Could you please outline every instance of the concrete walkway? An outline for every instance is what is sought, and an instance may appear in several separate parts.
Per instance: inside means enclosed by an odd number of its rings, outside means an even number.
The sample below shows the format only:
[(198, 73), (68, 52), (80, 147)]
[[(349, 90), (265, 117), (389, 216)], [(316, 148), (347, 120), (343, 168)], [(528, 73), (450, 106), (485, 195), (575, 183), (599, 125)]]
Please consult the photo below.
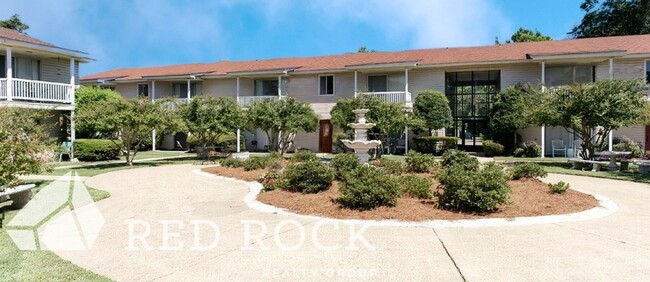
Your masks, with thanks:
[[(569, 182), (573, 187), (605, 196), (618, 204), (619, 210), (608, 217), (578, 222), (510, 227), (472, 228), (414, 228), (370, 227), (361, 234), (370, 246), (350, 235), (363, 230), (362, 226), (335, 226), (323, 221), (311, 220), (288, 215), (267, 214), (251, 210), (241, 201), (249, 191), (241, 182), (204, 177), (191, 172), (199, 166), (179, 165), (122, 170), (92, 177), (86, 181), (87, 185), (110, 192), (111, 197), (96, 204), (107, 221), (91, 249), (87, 251), (55, 251), (58, 255), (82, 267), (120, 281), (146, 280), (185, 281), (223, 280), (252, 281), (290, 280), (313, 281), (327, 280), (434, 281), (528, 281), (570, 280), (577, 281), (650, 280), (650, 187), (644, 184), (571, 176), (549, 175), (548, 180), (554, 182), (561, 180)], [(220, 240), (215, 248), (207, 250), (193, 250), (195, 235), (191, 220), (207, 220), (219, 226)], [(129, 250), (129, 221), (146, 222), (150, 225), (150, 235), (144, 240), (153, 250), (145, 250), (140, 240), (132, 241), (135, 250)], [(200, 231), (199, 245), (204, 246), (214, 241), (214, 233), (205, 223)], [(267, 229), (263, 239), (252, 244), (246, 244), (246, 234), (256, 235), (262, 231), (262, 224)], [(132, 234), (142, 234), (144, 225), (132, 223)], [(163, 237), (165, 223), (169, 233), (180, 232), (179, 237)], [(183, 242), (182, 250), (164, 250), (166, 240), (172, 248)], [(305, 236), (304, 244), (300, 244), (301, 233)], [(178, 222), (183, 222), (183, 228), (179, 229)], [(295, 250), (285, 249), (295, 245)]]

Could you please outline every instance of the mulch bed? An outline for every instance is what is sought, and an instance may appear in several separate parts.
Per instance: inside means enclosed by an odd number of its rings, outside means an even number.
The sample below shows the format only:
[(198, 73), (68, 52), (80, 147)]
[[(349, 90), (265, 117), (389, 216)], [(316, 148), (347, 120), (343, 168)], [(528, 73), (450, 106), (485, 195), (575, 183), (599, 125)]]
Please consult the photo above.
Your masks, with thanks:
[[(571, 189), (562, 194), (553, 194), (549, 192), (546, 184), (536, 179), (508, 181), (512, 189), (510, 203), (501, 207), (499, 211), (487, 214), (474, 214), (462, 213), (441, 209), (437, 205), (436, 200), (421, 200), (414, 198), (403, 197), (398, 200), (398, 204), (394, 207), (381, 207), (371, 210), (361, 211), (348, 209), (338, 204), (339, 193), (338, 182), (334, 182), (329, 190), (315, 194), (306, 194), (296, 193), (279, 190), (261, 193), (257, 198), (260, 202), (292, 211), (296, 213), (343, 219), (393, 219), (411, 221), (419, 221), (443, 219), (447, 220), (493, 218), (509, 218), (573, 213), (590, 209), (598, 205), (597, 200), (591, 196)], [(204, 169), (204, 171), (230, 177), (251, 181), (258, 180), (265, 171), (261, 170), (247, 172), (240, 168), (211, 167)], [(435, 189), (437, 182), (431, 188)]]

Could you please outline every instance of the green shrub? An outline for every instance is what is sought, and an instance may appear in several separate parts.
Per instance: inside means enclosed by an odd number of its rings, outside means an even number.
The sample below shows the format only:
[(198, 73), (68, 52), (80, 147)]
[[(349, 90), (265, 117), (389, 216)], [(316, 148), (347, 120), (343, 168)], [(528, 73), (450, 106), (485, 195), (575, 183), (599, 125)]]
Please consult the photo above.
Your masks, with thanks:
[(117, 159), (121, 153), (120, 147), (114, 143), (110, 140), (106, 139), (77, 139), (74, 143), (75, 157), (82, 161), (100, 161)]
[(506, 182), (507, 178), (501, 166), (492, 162), (485, 165), (481, 169), (475, 170), (466, 170), (462, 165), (453, 165), (442, 170), (438, 173), (437, 178), (440, 183), (439, 190), (435, 192), (441, 207), (463, 212), (480, 213), (493, 212), (498, 210), (499, 206), (508, 202), (509, 196), (511, 191)]
[(554, 184), (550, 183), (548, 184), (549, 190), (552, 193), (561, 194), (565, 192), (570, 188), (570, 185), (569, 184), (562, 181), (559, 182)]
[(442, 157), (441, 165), (445, 168), (450, 168), (448, 167), (456, 166), (460, 167), (465, 170), (478, 170), (480, 164), (477, 158), (471, 156), (463, 151), (447, 151)]
[(334, 178), (334, 174), (330, 168), (324, 164), (318, 161), (308, 161), (306, 162), (297, 163), (289, 166), (285, 169), (284, 174), (286, 185), (285, 189), (293, 192), (310, 193), (316, 193), (327, 190), (330, 186)]
[(306, 150), (297, 150), (291, 157), (291, 161), (294, 162), (318, 161), (321, 159), (314, 153), (310, 151)]
[(613, 145), (613, 151), (627, 151), (632, 152), (632, 157), (635, 158), (639, 158), (643, 155), (644, 151), (641, 145), (633, 140), (629, 138), (624, 136), (619, 142)]
[(245, 162), (241, 159), (235, 158), (227, 158), (219, 160), (219, 164), (223, 167), (230, 167), (232, 168), (243, 167), (244, 163)]
[(246, 159), (243, 163), (243, 167), (245, 171), (257, 170), (258, 169), (263, 169), (267, 167), (271, 160), (271, 158), (265, 157), (251, 157), (253, 158)]
[(404, 164), (400, 162), (394, 160), (386, 159), (388, 158), (383, 158), (377, 162), (377, 166), (381, 167), (381, 168), (385, 173), (393, 175), (400, 175), (404, 173), (405, 171)]
[(530, 141), (526, 141), (519, 146), (519, 148), (515, 149), (514, 154), (515, 157), (526, 157), (533, 158), (540, 157), (541, 155), (541, 146), (536, 143), (535, 141), (529, 140)]
[(433, 196), (433, 192), (431, 188), (433, 182), (429, 178), (417, 175), (402, 175), (397, 178), (401, 188), (401, 194), (404, 195), (414, 197), (420, 199), (431, 199)]
[(355, 154), (349, 153), (340, 153), (342, 154), (337, 154), (331, 159), (330, 165), (333, 169), (337, 180), (340, 180), (344, 179), (346, 175), (353, 171), (361, 165), (358, 158)]
[(409, 151), (405, 159), (407, 170), (410, 172), (421, 173), (425, 173), (430, 171), (436, 163), (435, 159), (431, 155), (427, 155), (413, 151)]
[(436, 136), (430, 136), (426, 137), (417, 137), (413, 138), (413, 146), (415, 151), (426, 154), (430, 154), (441, 155), (449, 149), (455, 147), (458, 141), (460, 139), (456, 137)]
[(485, 156), (489, 157), (498, 156), (502, 156), (504, 152), (504, 146), (496, 142), (490, 140), (487, 140), (483, 141), (483, 147), (485, 155)]
[(277, 172), (270, 172), (261, 177), (260, 181), (263, 186), (262, 192), (266, 192), (271, 191), (278, 189), (285, 189), (286, 185), (286, 183), (282, 174)]
[(547, 173), (542, 166), (536, 163), (528, 162), (522, 163), (517, 163), (512, 170), (512, 179), (517, 180), (523, 178), (529, 178), (546, 177)]
[(375, 208), (381, 206), (396, 206), (400, 188), (397, 180), (387, 175), (380, 169), (373, 166), (360, 166), (351, 173), (351, 177), (347, 177), (341, 182), (340, 191), (340, 200), (341, 204), (349, 208), (365, 210)]

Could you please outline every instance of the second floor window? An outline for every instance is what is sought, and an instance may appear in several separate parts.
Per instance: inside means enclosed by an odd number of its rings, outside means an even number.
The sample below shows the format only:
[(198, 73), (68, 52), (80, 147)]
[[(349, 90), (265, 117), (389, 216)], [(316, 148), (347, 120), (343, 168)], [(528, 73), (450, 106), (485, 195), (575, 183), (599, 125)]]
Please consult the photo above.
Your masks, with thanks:
[(143, 98), (145, 98), (149, 96), (149, 91), (148, 84), (138, 84), (138, 97)]
[(322, 95), (334, 95), (334, 76), (332, 75), (327, 75), (323, 76), (320, 76), (320, 89), (319, 94)]
[(552, 87), (570, 85), (578, 83), (589, 83), (594, 81), (594, 67), (590, 65), (580, 65), (576, 66), (569, 66), (547, 67), (545, 70), (545, 86)]

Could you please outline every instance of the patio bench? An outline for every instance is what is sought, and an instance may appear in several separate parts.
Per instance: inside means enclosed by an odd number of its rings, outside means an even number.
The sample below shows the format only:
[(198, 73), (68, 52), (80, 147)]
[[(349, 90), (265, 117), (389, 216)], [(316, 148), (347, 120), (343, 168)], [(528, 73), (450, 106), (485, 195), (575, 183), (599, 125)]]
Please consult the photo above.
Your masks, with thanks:
[(607, 166), (609, 162), (601, 161), (597, 161), (578, 159), (570, 159), (569, 161), (573, 164), (572, 168), (575, 169), (581, 169), (587, 164), (591, 164), (592, 166), (592, 171), (600, 171), (603, 166)]
[[(20, 185), (12, 188), (8, 188), (0, 193), (0, 203), (8, 200), (13, 200), (11, 207), (18, 209), (23, 208), (31, 200), (32, 196), (32, 190), (37, 186), (34, 184), (27, 184), (25, 185)], [(4, 209), (0, 217), (0, 229), (2, 226), (2, 222), (4, 218)]]
[(208, 163), (213, 162), (211, 163), (216, 163), (216, 157), (229, 157), (231, 153), (227, 147), (217, 146), (215, 147), (197, 147), (195, 148), (197, 156), (201, 162), (201, 164)]

